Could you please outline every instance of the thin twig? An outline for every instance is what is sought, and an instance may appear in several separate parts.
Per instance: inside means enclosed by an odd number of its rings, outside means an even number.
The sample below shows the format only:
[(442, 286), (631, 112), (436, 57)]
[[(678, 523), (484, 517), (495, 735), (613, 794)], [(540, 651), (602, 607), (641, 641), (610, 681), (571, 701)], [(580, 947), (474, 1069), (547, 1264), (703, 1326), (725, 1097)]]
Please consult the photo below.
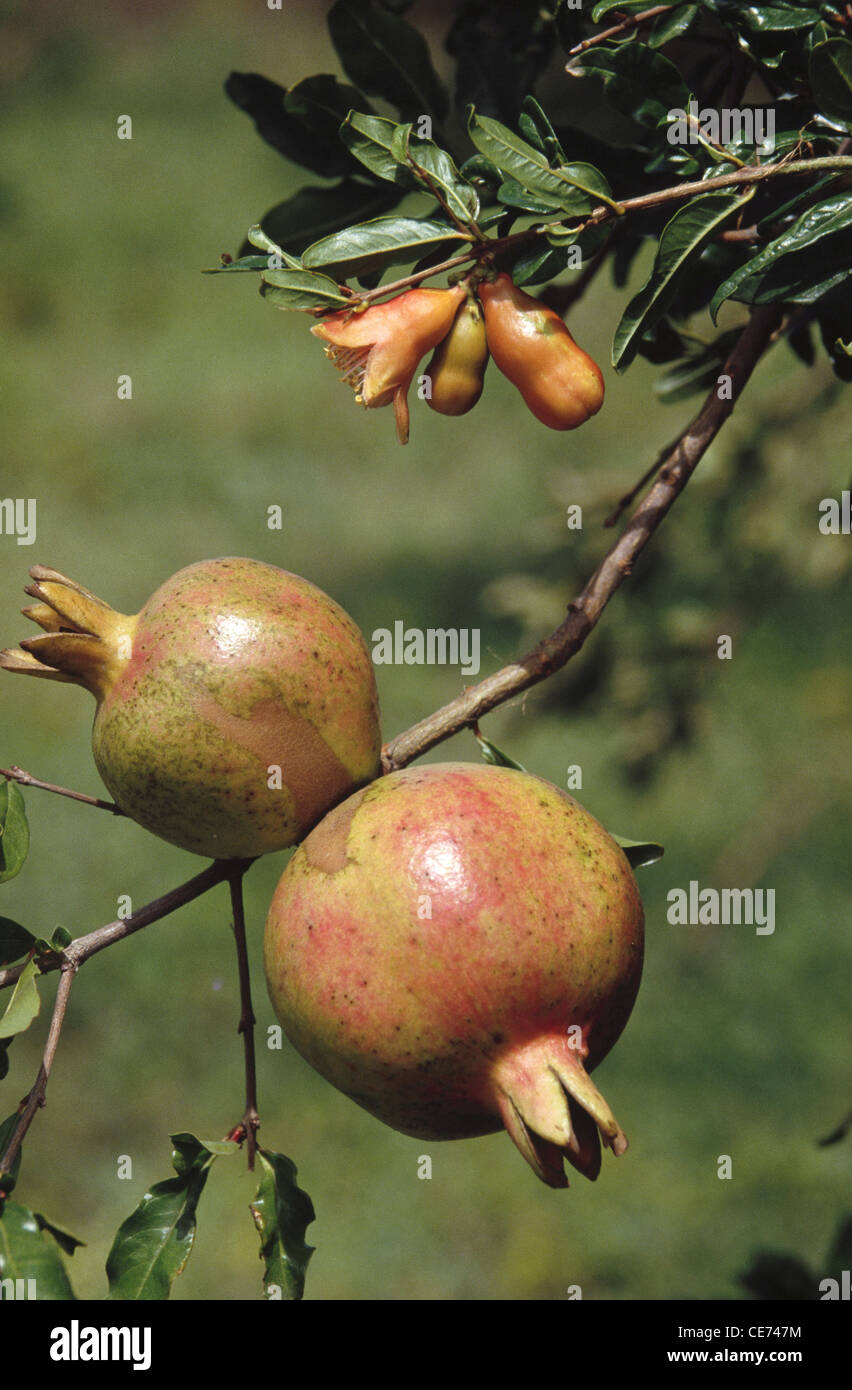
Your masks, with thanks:
[(241, 1124), (247, 1143), (247, 1161), (249, 1171), (253, 1170), (257, 1143), (256, 1137), (260, 1122), (257, 1107), (256, 1069), (254, 1045), (254, 1026), (256, 1021), (252, 1005), (242, 889), (243, 876), (252, 861), (233, 861), (229, 877), (234, 931), (237, 953), (241, 1006), (241, 1016), (237, 1031), (243, 1035), (246, 1091), (245, 1110)]
[(0, 1157), (0, 1173), (10, 1172), (26, 1134), (38, 1109), (45, 1104), (45, 1094), (48, 1079), (57, 1048), (66, 1010), (70, 989), (76, 974), (77, 966), (66, 961), (61, 967), (62, 972), (56, 996), (49, 1030), (42, 1061), (36, 1081), (25, 1101), (16, 1127), (4, 1153)]
[(382, 762), (385, 773), (404, 766), (499, 705), (561, 669), (581, 647), (599, 619), (604, 608), (631, 571), (635, 561), (687, 483), (699, 461), (730, 414), (756, 364), (772, 338), (781, 316), (776, 305), (756, 307), (721, 371), (731, 379), (730, 398), (720, 399), (715, 384), (699, 411), (675, 444), (655, 483), (626, 524), (617, 542), (613, 545), (576, 600), (569, 604), (566, 621), (527, 655), (469, 689), (447, 705), (390, 741), (383, 750)]
[(624, 20), (592, 37), (584, 40), (568, 51), (569, 58), (579, 54), (649, 20), (669, 11), (675, 6), (671, 4), (659, 4), (639, 13), (627, 16)]
[(0, 775), (10, 781), (48, 791), (108, 811), (117, 816), (122, 816), (126, 815), (120, 807), (113, 803), (46, 782), (36, 778), (27, 772), (14, 765), (8, 769), (0, 768)]
[[(228, 878), (233, 869), (231, 861), (217, 860), (195, 877), (141, 908), (125, 919), (116, 920), (72, 941), (61, 953), (45, 954), (38, 959), (41, 973), (72, 966), (76, 969), (91, 956), (142, 928), (172, 913), (178, 908), (200, 896), (217, 884)], [(19, 964), (0, 971), (0, 989), (14, 985), (25, 967)]]

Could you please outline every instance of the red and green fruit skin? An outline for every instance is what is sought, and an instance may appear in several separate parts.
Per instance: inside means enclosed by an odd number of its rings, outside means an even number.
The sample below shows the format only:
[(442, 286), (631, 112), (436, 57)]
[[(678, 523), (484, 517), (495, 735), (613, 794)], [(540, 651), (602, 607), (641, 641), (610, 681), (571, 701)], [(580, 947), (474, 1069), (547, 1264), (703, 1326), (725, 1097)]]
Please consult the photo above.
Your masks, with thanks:
[(383, 777), (333, 810), (300, 846), (281, 878), (270, 909), (265, 938), (265, 967), (271, 1001), (287, 1035), (301, 1054), (340, 1090), (398, 1131), (425, 1139), (463, 1138), (495, 1132), (505, 1125), (541, 1178), (555, 1186), (565, 1186), (559, 1150), (591, 1178), (597, 1173), (595, 1123), (618, 1154), (627, 1146), (623, 1134), (586, 1074), (605, 1057), (626, 1023), (639, 988), (643, 951), (643, 911), (633, 874), (622, 850), (588, 812), (550, 783), (526, 773), (484, 765), (438, 764), (411, 768)]

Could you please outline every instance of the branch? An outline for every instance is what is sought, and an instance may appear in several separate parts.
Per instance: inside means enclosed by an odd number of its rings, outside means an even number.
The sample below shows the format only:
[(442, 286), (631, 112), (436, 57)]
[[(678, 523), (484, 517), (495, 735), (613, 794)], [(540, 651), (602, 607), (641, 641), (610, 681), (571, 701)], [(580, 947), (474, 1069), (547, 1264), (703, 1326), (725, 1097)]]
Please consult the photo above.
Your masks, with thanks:
[[(235, 861), (217, 860), (195, 877), (141, 908), (127, 918), (114, 921), (72, 941), (62, 953), (46, 954), (39, 958), (39, 967), (42, 974), (58, 969), (78, 968), (91, 956), (142, 928), (172, 913), (178, 908), (200, 896), (233, 873)], [(24, 964), (19, 964), (0, 971), (0, 989), (13, 985), (24, 969)], [(252, 861), (238, 861), (247, 867)]]
[(0, 1173), (7, 1173), (11, 1171), (25, 1135), (31, 1124), (37, 1110), (44, 1105), (47, 1082), (56, 1051), (65, 1015), (70, 989), (76, 974), (76, 965), (65, 964), (61, 967), (62, 971), (42, 1061), (36, 1081), (23, 1105), (18, 1123), (4, 1153), (0, 1157)]
[(627, 16), (624, 20), (592, 37), (584, 40), (568, 51), (569, 58), (579, 54), (649, 20), (669, 11), (675, 6), (671, 4), (659, 4), (639, 13)]
[(501, 704), (561, 669), (581, 648), (610, 599), (631, 571), (633, 564), (689, 480), (698, 463), (731, 412), (760, 357), (771, 340), (781, 315), (776, 305), (756, 308), (721, 371), (731, 377), (731, 399), (719, 399), (714, 385), (701, 408), (671, 450), (652, 489), (642, 501), (578, 598), (569, 604), (567, 619), (529, 654), (472, 687), (450, 703), (390, 741), (382, 751), (383, 772), (401, 768)]
[(37, 779), (27, 772), (14, 765), (8, 769), (0, 768), (0, 774), (8, 780), (24, 785), (46, 790), (71, 799), (103, 809), (107, 810), (118, 816), (125, 816), (123, 810), (114, 803), (93, 797)]
[(234, 936), (236, 941), (241, 1004), (241, 1016), (237, 1031), (243, 1035), (246, 1088), (245, 1110), (241, 1124), (233, 1134), (241, 1131), (247, 1141), (248, 1169), (253, 1170), (257, 1145), (256, 1136), (259, 1125), (257, 1103), (256, 1070), (254, 1044), (254, 1025), (256, 1021), (252, 1006), (248, 957), (246, 938), (242, 888), (243, 877), (251, 861), (233, 861), (229, 879), (233, 917)]

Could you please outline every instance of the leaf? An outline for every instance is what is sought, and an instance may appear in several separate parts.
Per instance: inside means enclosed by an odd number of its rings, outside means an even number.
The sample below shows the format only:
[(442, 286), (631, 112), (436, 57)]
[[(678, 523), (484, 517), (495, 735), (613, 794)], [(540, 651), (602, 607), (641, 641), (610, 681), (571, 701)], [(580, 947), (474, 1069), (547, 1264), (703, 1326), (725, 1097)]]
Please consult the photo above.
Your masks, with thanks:
[(318, 74), (302, 80), (286, 90), (284, 98), (285, 111), (300, 120), (309, 132), (312, 139), (321, 141), (340, 151), (339, 127), (349, 111), (355, 109), (370, 113), (371, 109), (361, 92), (355, 88), (341, 82), (332, 74)]
[(699, 4), (680, 4), (675, 6), (666, 14), (662, 14), (655, 22), (649, 37), (649, 45), (653, 48), (659, 48), (686, 33), (699, 13)]
[(281, 260), (287, 265), (294, 269), (301, 269), (301, 263), (299, 259), (291, 256), (273, 241), (260, 224), (256, 224), (249, 228), (247, 235), (247, 244), (258, 247), (267, 253), (267, 263), (270, 268), (279, 268), (277, 264), (273, 267), (270, 263), (269, 257), (273, 256)]
[(527, 95), (523, 101), (521, 115), (519, 119), (519, 127), (525, 131), (533, 144), (541, 148), (550, 162), (557, 165), (566, 163), (566, 156), (555, 130), (540, 104), (532, 95)]
[(322, 134), (314, 130), (299, 117), (286, 109), (287, 90), (259, 74), (231, 72), (225, 84), (226, 94), (234, 104), (251, 118), (260, 137), (286, 158), (327, 178), (351, 173), (351, 160), (336, 131), (331, 136), (325, 123)]
[(330, 187), (304, 186), (293, 196), (277, 204), (266, 213), (258, 226), (270, 244), (269, 249), (280, 253), (286, 263), (294, 262), (291, 268), (301, 268), (301, 261), (296, 258), (305, 246), (316, 240), (364, 219), (377, 216), (389, 210), (399, 201), (402, 192), (391, 188), (347, 179)]
[(14, 921), (4, 917), (0, 917), (0, 966), (4, 966), (19, 959), (33, 948), (36, 939), (31, 933)]
[(266, 1290), (275, 1285), (287, 1300), (300, 1300), (303, 1295), (307, 1265), (315, 1248), (305, 1243), (305, 1233), (308, 1225), (316, 1219), (311, 1198), (297, 1185), (297, 1170), (295, 1164), (284, 1155), (260, 1149), (256, 1152), (261, 1174), (258, 1189), (250, 1209), (261, 1240), (261, 1257), (265, 1262), (263, 1280)]
[[(719, 306), (729, 297), (739, 297), (746, 286), (771, 270), (778, 276), (777, 263), (782, 259), (809, 250), (827, 238), (838, 237), (837, 244), (829, 248), (821, 248), (814, 264), (824, 271), (830, 271), (829, 279), (843, 278), (843, 270), (852, 257), (850, 230), (852, 226), (852, 194), (845, 191), (825, 200), (803, 212), (796, 222), (748, 260), (719, 286), (710, 304), (710, 312), (715, 322)], [(789, 272), (780, 285), (781, 294), (774, 297), (783, 297), (785, 287), (790, 288)], [(832, 255), (832, 265), (827, 265), (826, 257)], [(796, 283), (796, 271), (794, 266), (793, 276)]]
[(377, 177), (406, 189), (418, 187), (414, 173), (394, 154), (394, 143), (401, 125), (383, 117), (369, 116), (356, 112), (350, 112), (340, 128), (340, 137), (353, 156), (367, 169)]
[(837, 37), (815, 46), (809, 58), (809, 80), (818, 109), (828, 118), (845, 124), (852, 121), (852, 41)]
[(660, 844), (653, 842), (639, 842), (610, 833), (611, 837), (623, 850), (628, 860), (633, 868), (649, 865), (660, 860), (664, 854), (664, 849)]
[(525, 189), (555, 200), (558, 207), (567, 212), (576, 213), (587, 211), (598, 201), (612, 204), (611, 191), (605, 177), (592, 164), (575, 162), (553, 169), (542, 154), (501, 123), (486, 116), (480, 116), (471, 108), (468, 121), (468, 131), (476, 148)]
[(753, 189), (745, 194), (716, 193), (699, 196), (677, 211), (663, 229), (651, 274), (644, 287), (629, 303), (616, 330), (612, 354), (613, 366), (625, 369), (636, 356), (641, 337), (668, 309), (676, 295), (682, 277), (722, 224), (753, 196)]
[(537, 243), (523, 249), (512, 265), (511, 276), (515, 284), (519, 286), (543, 283), (556, 277), (565, 269), (567, 262), (567, 250), (547, 244)]
[(84, 1246), (85, 1242), (77, 1238), (66, 1229), (50, 1221), (42, 1213), (34, 1212), (34, 1218), (40, 1230), (49, 1233), (65, 1253), (73, 1256), (76, 1248)]
[(650, 7), (646, 0), (598, 0), (597, 4), (593, 7), (591, 15), (592, 22), (597, 24), (609, 13), (614, 10), (627, 14), (639, 12)]
[(167, 1300), (175, 1279), (183, 1270), (191, 1252), (195, 1236), (197, 1206), (215, 1156), (191, 1134), (181, 1133), (170, 1137), (173, 1145), (172, 1162), (178, 1176), (155, 1184), (143, 1197), (139, 1205), (118, 1229), (106, 1263), (109, 1286), (108, 1298), (115, 1300)]
[(433, 141), (412, 136), (410, 127), (399, 127), (395, 148), (399, 147), (399, 158), (411, 168), (414, 175), (427, 191), (443, 200), (449, 213), (463, 223), (475, 220), (479, 212), (479, 197), (474, 187), (461, 176), (451, 156)]
[[(19, 1113), (15, 1112), (0, 1123), (0, 1159), (4, 1155), (17, 1127), (20, 1117)], [(22, 1150), (20, 1146), (11, 1167), (5, 1174), (7, 1182), (6, 1191), (10, 1191), (18, 1177), (21, 1164)], [(2, 1210), (2, 1203), (0, 1203), (0, 1210)], [(4, 1045), (0, 1043), (0, 1049)], [(11, 1178), (11, 1183), (7, 1180)]]
[(405, 118), (427, 115), (439, 121), (446, 115), (448, 104), (446, 94), (433, 66), (426, 41), (418, 31), (406, 21), (389, 13), (371, 0), (337, 0), (328, 13), (327, 20), (330, 36), (347, 75), (365, 93), (382, 97), (396, 106)]
[(64, 927), (60, 925), (55, 928), (50, 939), (50, 944), (52, 949), (57, 952), (63, 951), (73, 940), (71, 933)]
[(654, 390), (659, 399), (667, 404), (678, 402), (699, 391), (706, 392), (716, 381), (721, 366), (727, 358), (735, 340), (739, 337), (739, 330), (732, 330), (720, 335), (702, 350), (679, 361), (654, 383)]
[(595, 47), (576, 57), (570, 64), (570, 71), (575, 74), (595, 76), (603, 82), (606, 100), (615, 109), (641, 125), (656, 128), (666, 121), (669, 109), (685, 110), (689, 97), (689, 91), (677, 67), (659, 51), (638, 42), (632, 42), (615, 49), (605, 46)]
[(326, 276), (307, 271), (284, 268), (279, 270), (266, 270), (262, 277), (261, 294), (275, 307), (288, 310), (309, 311), (316, 309), (340, 309), (352, 301), (341, 292), (335, 281)]
[(241, 255), (238, 259), (229, 261), (215, 267), (208, 267), (201, 270), (201, 274), (216, 274), (234, 272), (242, 273), (249, 272), (255, 272), (269, 267), (270, 259), (269, 255), (257, 254)]
[(788, 6), (761, 6), (745, 6), (739, 13), (739, 17), (748, 28), (755, 32), (774, 32), (809, 28), (817, 21), (818, 16), (815, 12), (792, 8)]
[(76, 1300), (61, 1257), (53, 1242), (48, 1240), (40, 1228), (36, 1217), (28, 1208), (6, 1199), (0, 1217), (0, 1280), (33, 1280), (38, 1301)]
[(543, 215), (552, 214), (561, 210), (559, 200), (555, 198), (548, 198), (544, 195), (530, 193), (516, 180), (512, 178), (506, 178), (497, 189), (497, 196), (505, 206)]
[(473, 731), (479, 744), (482, 757), (485, 762), (493, 765), (506, 767), (525, 772), (526, 768), (503, 753), (498, 747), (480, 733), (477, 728)]
[(30, 960), (24, 967), (17, 981), (5, 1011), (0, 1018), (0, 1039), (7, 1039), (27, 1029), (40, 1011), (41, 1003), (35, 981), (40, 972), (36, 960)]
[(24, 798), (20, 789), (16, 783), (3, 779), (0, 783), (0, 883), (9, 880), (19, 872), (25, 861), (29, 850), (29, 829), (26, 814)]
[(462, 234), (448, 224), (431, 220), (402, 217), (385, 217), (371, 220), (322, 239), (307, 248), (302, 257), (305, 267), (333, 266), (346, 278), (398, 263), (413, 261), (427, 246), (444, 239), (465, 240)]

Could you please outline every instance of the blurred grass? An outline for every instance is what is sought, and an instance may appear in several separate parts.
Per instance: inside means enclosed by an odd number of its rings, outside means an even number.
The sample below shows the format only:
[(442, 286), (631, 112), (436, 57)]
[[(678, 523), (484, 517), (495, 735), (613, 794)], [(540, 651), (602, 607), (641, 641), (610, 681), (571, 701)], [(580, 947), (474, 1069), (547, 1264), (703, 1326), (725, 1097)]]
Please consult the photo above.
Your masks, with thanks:
[[(264, 1143), (291, 1155), (317, 1210), (307, 1294), (316, 1299), (559, 1299), (576, 1283), (586, 1298), (739, 1298), (736, 1277), (759, 1247), (790, 1249), (817, 1267), (848, 1196), (848, 1148), (815, 1146), (848, 1107), (846, 979), (850, 960), (844, 807), (849, 765), (848, 538), (817, 537), (817, 501), (848, 486), (849, 407), (806, 409), (828, 382), (780, 349), (759, 369), (746, 400), (655, 542), (673, 590), (708, 613), (713, 632), (734, 632), (734, 660), (717, 662), (714, 639), (701, 649), (696, 729), (645, 784), (623, 778), (623, 760), (641, 731), (618, 704), (646, 563), (616, 598), (575, 669), (612, 633), (617, 661), (594, 701), (572, 708), (562, 676), (486, 720), (486, 733), (531, 769), (564, 786), (567, 765), (583, 765), (582, 801), (614, 831), (662, 840), (667, 858), (640, 877), (649, 925), (646, 974), (633, 1019), (597, 1078), (632, 1142), (593, 1187), (577, 1177), (566, 1195), (539, 1186), (505, 1137), (429, 1146), (382, 1127), (316, 1076), (297, 1056), (263, 1046), (271, 1022), (259, 951), (265, 910), (286, 855), (259, 862), (247, 879)], [(0, 494), (38, 499), (38, 542), (29, 549), (0, 536), (0, 635), (7, 646), (25, 636), (20, 594), (31, 562), (57, 566), (129, 612), (183, 564), (220, 553), (248, 554), (306, 575), (341, 601), (367, 634), (400, 618), (412, 626), (482, 627), (483, 676), (525, 648), (523, 577), (548, 570), (555, 616), (611, 540), (600, 520), (691, 410), (657, 406), (644, 362), (620, 380), (608, 369), (606, 409), (574, 436), (545, 432), (492, 367), (482, 404), (464, 420), (443, 420), (414, 403), (411, 445), (396, 446), (390, 412), (359, 412), (308, 334), (308, 320), (263, 306), (249, 277), (202, 277), (199, 271), (238, 246), (247, 226), (300, 181), (222, 95), (229, 69), (256, 70), (284, 82), (337, 66), (313, 7), (293, 6), (286, 17), (251, 6), (153, 6), (143, 22), (123, 7), (78, 7), (67, 21), (38, 5), (12, 14), (6, 53), (5, 169), (0, 190), (7, 351), (2, 369), (5, 451)], [(19, 1196), (88, 1241), (69, 1264), (78, 1295), (102, 1298), (111, 1235), (150, 1182), (169, 1176), (169, 1132), (222, 1136), (242, 1111), (239, 1011), (225, 888), (92, 961), (77, 979), (45, 1109), (27, 1137)], [(60, 921), (76, 935), (114, 917), (121, 893), (139, 905), (193, 874), (201, 864), (131, 825), (34, 791), (27, 796), (34, 846), (24, 872), (5, 888), (2, 911), (45, 935)], [(0, 758), (61, 784), (99, 792), (89, 750), (91, 700), (76, 689), (4, 679), (0, 683)], [(257, 1298), (261, 1271), (247, 1205), (254, 1189), (241, 1160), (220, 1161), (203, 1196), (198, 1244), (175, 1298)], [(665, 893), (690, 881), (775, 888), (777, 931), (668, 926)], [(448, 668), (377, 668), (387, 738), (459, 691), (460, 676)], [(572, 332), (604, 363), (620, 298), (601, 285), (572, 314)], [(48, 981), (41, 1020), (12, 1046), (4, 1114), (12, 1111), (35, 1075), (55, 979)], [(740, 468), (754, 434), (786, 419), (772, 443), (773, 505)], [(713, 521), (747, 537), (736, 583)], [(473, 739), (463, 735), (429, 756), (475, 759)], [(565, 504), (584, 506), (583, 542), (564, 529)], [(508, 584), (515, 608), (488, 599), (494, 579)], [(118, 115), (133, 116), (133, 141), (115, 139)], [(119, 374), (132, 374), (133, 401), (116, 399)], [(733, 1179), (716, 1178), (718, 1155), (732, 1155)], [(416, 1179), (421, 1152), (433, 1158), (432, 1181)], [(115, 1178), (121, 1154), (133, 1158), (132, 1182)], [(267, 508), (283, 507), (283, 531), (267, 529)]]

